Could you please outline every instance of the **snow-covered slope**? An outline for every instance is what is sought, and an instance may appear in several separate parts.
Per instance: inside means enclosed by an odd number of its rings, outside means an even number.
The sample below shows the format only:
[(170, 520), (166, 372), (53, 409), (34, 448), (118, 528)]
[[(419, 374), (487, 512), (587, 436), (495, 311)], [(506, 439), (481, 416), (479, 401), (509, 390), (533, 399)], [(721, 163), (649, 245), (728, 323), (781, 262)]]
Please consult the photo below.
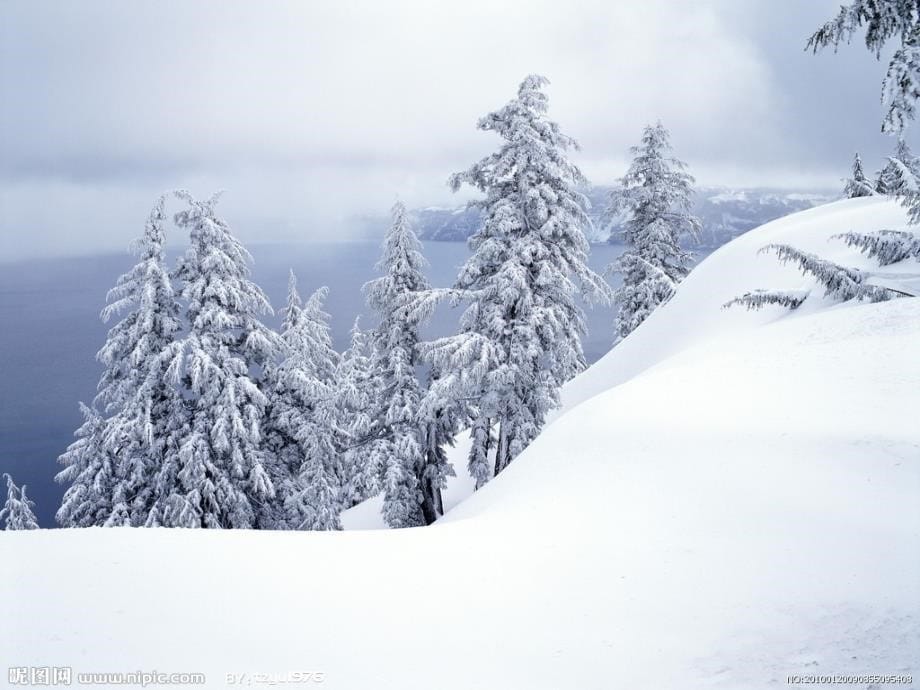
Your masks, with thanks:
[(10, 666), (72, 666), (75, 671), (203, 671), (212, 687), (227, 687), (226, 674), (322, 672), (327, 688), (652, 689), (787, 687), (787, 676), (817, 674), (920, 674), (920, 398), (920, 299), (907, 299), (873, 305), (806, 305), (798, 312), (721, 310), (722, 301), (755, 287), (798, 287), (804, 279), (755, 249), (781, 240), (853, 264), (857, 255), (825, 240), (835, 232), (903, 224), (901, 210), (885, 202), (855, 200), (810, 211), (759, 229), (721, 249), (692, 273), (676, 298), (567, 390), (568, 409), (504, 473), (429, 529), (332, 533), (285, 533), (100, 530), (0, 533), (0, 650)]
[[(746, 233), (719, 249), (693, 269), (671, 301), (648, 318), (637, 331), (589, 369), (566, 386), (563, 391), (563, 413), (592, 396), (621, 383), (674, 354), (712, 339), (750, 330), (788, 316), (784, 310), (771, 308), (758, 312), (748, 312), (741, 308), (723, 310), (720, 306), (733, 298), (756, 288), (797, 289), (814, 285), (814, 281), (805, 277), (792, 265), (782, 266), (773, 254), (757, 254), (760, 249), (769, 243), (789, 243), (804, 251), (853, 267), (881, 271), (876, 263), (831, 236), (849, 231), (866, 232), (886, 228), (898, 228), (906, 225), (906, 213), (900, 205), (879, 196), (840, 201), (804, 211), (773, 221)], [(795, 317), (829, 306), (811, 297)], [(883, 271), (894, 274), (901, 272), (901, 266), (888, 266)]]

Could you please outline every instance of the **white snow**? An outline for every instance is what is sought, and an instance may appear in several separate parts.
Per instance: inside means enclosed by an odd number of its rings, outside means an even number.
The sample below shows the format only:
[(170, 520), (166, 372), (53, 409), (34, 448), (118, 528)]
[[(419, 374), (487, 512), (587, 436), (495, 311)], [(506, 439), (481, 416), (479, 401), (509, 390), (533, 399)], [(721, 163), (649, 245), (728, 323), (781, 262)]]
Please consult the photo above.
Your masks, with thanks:
[(767, 224), (721, 248), (694, 270), (671, 301), (565, 391), (566, 409), (510, 467), (431, 528), (330, 533), (100, 529), (0, 533), (0, 650), (10, 666), (72, 666), (75, 671), (203, 671), (212, 687), (227, 687), (227, 673), (323, 672), (327, 688), (464, 689), (779, 688), (795, 674), (920, 674), (920, 356), (920, 299), (873, 304), (829, 304), (811, 298), (798, 312), (722, 310), (721, 303), (751, 288), (795, 289), (809, 284), (797, 271), (755, 251), (768, 242), (785, 242), (847, 265), (871, 266), (842, 243), (826, 241), (833, 233), (904, 225), (902, 209), (871, 197), (835, 203)]

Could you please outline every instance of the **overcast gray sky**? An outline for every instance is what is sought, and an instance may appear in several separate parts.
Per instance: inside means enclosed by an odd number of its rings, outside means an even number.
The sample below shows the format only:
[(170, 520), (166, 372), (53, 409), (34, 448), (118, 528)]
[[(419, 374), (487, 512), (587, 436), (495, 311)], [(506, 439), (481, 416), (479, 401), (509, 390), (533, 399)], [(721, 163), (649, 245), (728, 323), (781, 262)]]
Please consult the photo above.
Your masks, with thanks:
[(244, 241), (331, 239), (346, 236), (353, 217), (385, 214), (397, 195), (411, 206), (455, 205), (464, 199), (449, 192), (445, 178), (496, 147), (494, 136), (474, 129), (477, 118), (509, 100), (523, 76), (534, 71), (550, 77), (551, 116), (583, 145), (575, 159), (594, 183), (606, 184), (623, 173), (627, 148), (636, 141), (644, 124), (660, 118), (671, 130), (674, 147), (703, 184), (835, 189), (858, 149), (873, 171), (893, 143), (880, 133), (880, 84), (886, 68), (859, 44), (815, 56), (802, 51), (807, 36), (835, 11), (841, 0), (606, 0), (329, 1), (269, 2), (46, 2), (2, 0), (0, 16), (0, 258), (121, 249), (138, 233), (157, 193), (183, 186), (202, 196), (224, 187), (222, 208)]

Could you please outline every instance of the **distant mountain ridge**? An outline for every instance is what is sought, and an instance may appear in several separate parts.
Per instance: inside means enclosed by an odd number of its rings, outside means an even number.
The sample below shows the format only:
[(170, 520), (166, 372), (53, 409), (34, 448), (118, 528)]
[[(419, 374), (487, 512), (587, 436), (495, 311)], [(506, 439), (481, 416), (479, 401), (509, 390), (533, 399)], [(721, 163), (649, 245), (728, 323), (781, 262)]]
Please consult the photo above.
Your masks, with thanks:
[[(840, 195), (824, 191), (804, 192), (763, 188), (732, 189), (719, 187), (707, 187), (697, 189), (694, 212), (701, 220), (703, 228), (700, 248), (715, 248), (752, 229), (772, 220), (837, 199)], [(465, 241), (478, 229), (480, 222), (480, 211), (461, 206), (455, 208), (431, 207), (413, 210), (411, 214), (416, 231), (421, 239), (432, 241)], [(625, 217), (615, 218), (609, 226), (603, 218), (612, 187), (598, 186), (585, 191), (592, 207), (588, 211), (594, 227), (589, 230), (589, 241), (618, 243), (617, 236)]]

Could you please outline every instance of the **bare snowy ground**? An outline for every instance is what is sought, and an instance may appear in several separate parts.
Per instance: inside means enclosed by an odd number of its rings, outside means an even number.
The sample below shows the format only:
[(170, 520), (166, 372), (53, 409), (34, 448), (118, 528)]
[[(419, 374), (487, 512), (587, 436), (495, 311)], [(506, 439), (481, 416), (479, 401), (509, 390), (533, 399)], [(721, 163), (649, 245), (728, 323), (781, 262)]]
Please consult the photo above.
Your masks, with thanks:
[(71, 666), (76, 671), (202, 671), (212, 687), (226, 687), (228, 672), (284, 677), (290, 672), (321, 672), (327, 688), (551, 689), (636, 688), (779, 688), (794, 674), (920, 674), (920, 363), (920, 299), (869, 305), (806, 305), (801, 313), (721, 311), (720, 303), (748, 289), (801, 287), (802, 277), (755, 250), (769, 241), (786, 241), (853, 265), (856, 255), (825, 241), (832, 232), (903, 224), (900, 209), (881, 201), (838, 203), (770, 224), (718, 251), (697, 269), (674, 300), (567, 390), (567, 409), (501, 477), (457, 506), (436, 526), (424, 529), (333, 533), (274, 533), (99, 529), (0, 533), (0, 652), (10, 666)]

